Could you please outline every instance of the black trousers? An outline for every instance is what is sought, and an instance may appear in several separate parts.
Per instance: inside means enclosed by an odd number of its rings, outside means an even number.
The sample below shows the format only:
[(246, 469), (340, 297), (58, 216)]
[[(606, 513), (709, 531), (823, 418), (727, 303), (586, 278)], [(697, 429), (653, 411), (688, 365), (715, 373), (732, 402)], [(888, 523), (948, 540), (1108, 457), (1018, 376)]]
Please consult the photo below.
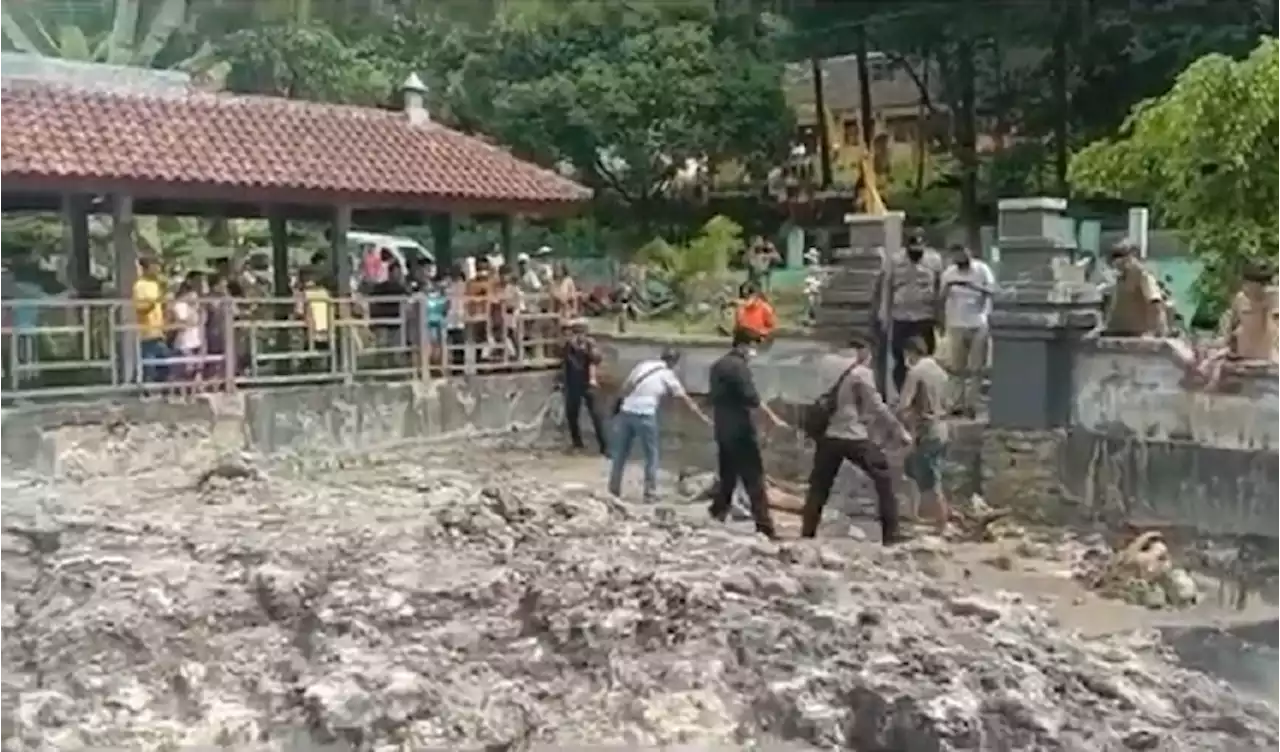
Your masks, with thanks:
[(893, 321), (890, 339), (890, 348), (893, 361), (893, 369), (892, 374), (896, 390), (900, 392), (903, 386), (908, 368), (905, 361), (904, 348), (907, 342), (913, 338), (918, 337), (922, 339), (929, 355), (934, 354), (936, 347), (935, 321), (931, 319), (922, 321)]
[(756, 531), (770, 538), (776, 538), (776, 532), (768, 505), (761, 452), (756, 436), (740, 432), (721, 434), (717, 431), (718, 481), (709, 511), (712, 518), (723, 521), (727, 517), (737, 485), (741, 483), (748, 497)]
[(860, 440), (824, 437), (817, 442), (802, 518), (801, 537), (815, 537), (824, 508), (842, 463), (847, 460), (864, 472), (872, 481), (876, 495), (883, 542), (890, 543), (897, 539), (899, 532), (899, 517), (888, 461), (881, 449), (867, 438)]
[(573, 447), (580, 449), (585, 448), (579, 425), (581, 409), (585, 404), (601, 453), (607, 455), (607, 444), (602, 419), (594, 390), (587, 384), (570, 382), (565, 383), (564, 393), (566, 418)]

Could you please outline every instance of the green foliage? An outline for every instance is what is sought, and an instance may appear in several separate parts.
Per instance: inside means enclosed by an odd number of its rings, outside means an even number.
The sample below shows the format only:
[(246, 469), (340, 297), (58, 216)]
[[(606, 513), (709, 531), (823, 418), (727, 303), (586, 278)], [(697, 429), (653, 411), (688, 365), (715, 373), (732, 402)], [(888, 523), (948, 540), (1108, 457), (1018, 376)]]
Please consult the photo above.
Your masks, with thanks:
[(1246, 59), (1236, 60), (1219, 54), (1205, 56), (1186, 69), (1166, 95), (1137, 104), (1118, 138), (1099, 140), (1078, 153), (1072, 161), (1070, 179), (1077, 190), (1148, 203), (1152, 207), (1157, 223), (1180, 231), (1205, 265), (1199, 291), (1210, 305), (1219, 306), (1235, 287), (1242, 264), (1249, 259), (1274, 259), (1278, 242), (1280, 170), (1277, 165), (1277, 111), (1280, 104), (1276, 83), (1280, 68), (1276, 39), (1266, 37)]
[(731, 256), (743, 246), (743, 228), (725, 216), (715, 216), (707, 222), (690, 242), (681, 246), (673, 246), (661, 238), (655, 238), (640, 248), (634, 256), (637, 261), (650, 267), (657, 278), (666, 284), (675, 300), (676, 308), (684, 320), (708, 311), (695, 311), (695, 304), (715, 299), (724, 286)]
[(26, 53), (75, 61), (159, 68), (174, 68), (217, 81), (225, 74), (224, 67), (213, 53), (213, 46), (207, 42), (191, 47), (184, 44), (184, 31), (194, 22), (185, 0), (115, 0), (84, 11), (58, 13), (55, 6), (7, 3), (3, 10), (4, 47)]
[(424, 72), (446, 117), (466, 128), (488, 132), (523, 155), (549, 165), (567, 165), (583, 181), (628, 206), (641, 209), (663, 197), (689, 162), (734, 158), (762, 169), (785, 153), (793, 124), (780, 87), (781, 68), (771, 50), (772, 25), (758, 16), (719, 18), (710, 12), (710, 3), (667, 3), (650, 0), (603, 3), (593, 0), (570, 0), (549, 10), (539, 3), (513, 3), (503, 9), (492, 24), (482, 28), (450, 26), (428, 16), (402, 21), (384, 42), (401, 53), (419, 51), (408, 63)]
[(398, 70), (375, 51), (375, 40), (351, 44), (323, 24), (318, 22), (305, 25), (287, 23), (248, 29), (232, 34), (221, 43), (218, 53), (231, 65), (226, 83), (232, 91), (282, 96), (297, 99), (376, 106), (388, 103), (397, 80), (392, 79)]

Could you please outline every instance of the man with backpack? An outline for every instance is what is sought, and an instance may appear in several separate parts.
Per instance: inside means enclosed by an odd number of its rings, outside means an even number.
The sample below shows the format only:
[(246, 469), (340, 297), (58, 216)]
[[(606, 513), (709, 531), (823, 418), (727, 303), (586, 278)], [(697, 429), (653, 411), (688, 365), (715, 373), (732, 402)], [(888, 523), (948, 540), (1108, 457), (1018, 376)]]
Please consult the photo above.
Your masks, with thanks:
[(803, 428), (816, 444), (805, 503), (802, 514), (801, 537), (815, 537), (824, 509), (841, 465), (847, 460), (867, 474), (875, 487), (883, 544), (891, 545), (901, 540), (897, 505), (888, 461), (882, 449), (871, 440), (867, 423), (878, 422), (889, 427), (903, 444), (911, 444), (911, 436), (882, 400), (874, 382), (874, 375), (869, 366), (871, 351), (867, 339), (855, 334), (849, 344), (851, 358), (844, 359), (841, 370), (832, 387), (809, 407), (806, 413)]
[(614, 418), (613, 454), (608, 487), (611, 494), (617, 497), (621, 495), (623, 474), (633, 441), (638, 439), (641, 443), (644, 465), (643, 493), (646, 502), (656, 501), (659, 451), (658, 412), (662, 398), (669, 395), (679, 398), (700, 420), (709, 425), (710, 420), (687, 394), (672, 369), (679, 360), (679, 351), (666, 347), (660, 358), (641, 362), (632, 370), (620, 390)]

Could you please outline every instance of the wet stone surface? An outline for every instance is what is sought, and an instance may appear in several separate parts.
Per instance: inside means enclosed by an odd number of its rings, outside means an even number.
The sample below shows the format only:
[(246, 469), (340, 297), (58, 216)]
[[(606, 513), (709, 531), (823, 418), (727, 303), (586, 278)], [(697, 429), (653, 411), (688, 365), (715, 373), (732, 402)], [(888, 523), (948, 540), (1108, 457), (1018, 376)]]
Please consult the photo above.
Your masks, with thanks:
[(238, 457), (218, 459), (196, 452), (128, 478), (86, 473), (55, 482), (5, 475), (3, 560), (3, 749), (16, 750), (232, 748), (401, 750), (557, 748), (610, 744), (697, 749), (844, 749), (903, 752), (957, 750), (1262, 750), (1276, 747), (1277, 713), (1205, 675), (1176, 667), (1155, 632), (1091, 641), (1072, 636), (1015, 594), (976, 591), (929, 577), (918, 544), (891, 550), (853, 541), (767, 542), (709, 522), (686, 504), (636, 505), (612, 499), (592, 485), (554, 480), (547, 456), (461, 441), (453, 450), (407, 453), (308, 475)]

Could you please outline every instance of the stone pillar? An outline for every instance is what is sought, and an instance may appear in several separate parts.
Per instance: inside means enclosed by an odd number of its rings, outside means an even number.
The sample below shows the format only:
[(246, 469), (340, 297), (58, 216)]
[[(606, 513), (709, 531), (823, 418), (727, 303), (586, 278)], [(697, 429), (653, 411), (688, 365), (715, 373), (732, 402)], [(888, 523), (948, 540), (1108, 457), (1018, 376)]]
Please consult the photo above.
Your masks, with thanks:
[(1071, 422), (1074, 387), (1072, 379), (1075, 352), (1083, 335), (1096, 326), (1099, 318), (1099, 298), (1095, 287), (1084, 285), (1044, 283), (1025, 283), (1015, 289), (1003, 290), (998, 294), (990, 321), (993, 349), (989, 402), (990, 426), (997, 429), (1042, 430), (1067, 427)]
[(1127, 232), (1127, 238), (1137, 246), (1141, 258), (1146, 259), (1149, 255), (1149, 210), (1144, 207), (1133, 207), (1128, 211)]
[(1026, 198), (1000, 199), (998, 206), (998, 243), (1000, 260), (998, 273), (1002, 284), (1029, 282), (1052, 282), (1051, 262), (1056, 257), (1073, 257), (1076, 249), (1075, 236), (1070, 222), (1066, 215), (1067, 201), (1059, 198)]
[(890, 212), (884, 215), (849, 214), (844, 217), (850, 233), (850, 248), (838, 251), (834, 260), (835, 271), (823, 290), (815, 319), (815, 336), (831, 344), (842, 344), (853, 331), (869, 334), (874, 313), (881, 303), (872, 299), (877, 277), (882, 269), (885, 250), (894, 254), (901, 248), (903, 226), (906, 216), (901, 212)]

